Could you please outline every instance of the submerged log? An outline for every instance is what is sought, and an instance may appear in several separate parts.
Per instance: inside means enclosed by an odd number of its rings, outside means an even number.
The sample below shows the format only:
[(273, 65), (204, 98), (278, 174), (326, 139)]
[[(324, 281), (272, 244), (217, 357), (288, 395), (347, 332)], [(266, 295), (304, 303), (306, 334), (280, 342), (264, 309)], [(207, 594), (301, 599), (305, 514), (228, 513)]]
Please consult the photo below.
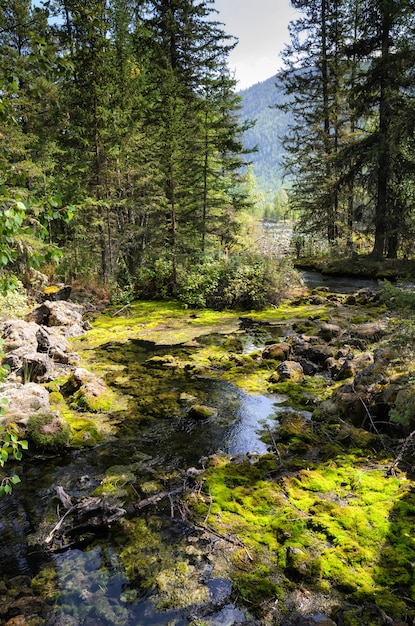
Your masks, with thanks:
[(81, 500), (77, 501), (64, 490), (62, 486), (56, 486), (57, 495), (63, 507), (66, 511), (45, 539), (45, 544), (53, 544), (52, 547), (59, 543), (60, 550), (63, 547), (69, 548), (78, 537), (85, 533), (95, 533), (107, 528), (113, 523), (125, 515), (126, 511), (122, 508), (110, 503), (105, 496), (99, 497), (88, 497)]

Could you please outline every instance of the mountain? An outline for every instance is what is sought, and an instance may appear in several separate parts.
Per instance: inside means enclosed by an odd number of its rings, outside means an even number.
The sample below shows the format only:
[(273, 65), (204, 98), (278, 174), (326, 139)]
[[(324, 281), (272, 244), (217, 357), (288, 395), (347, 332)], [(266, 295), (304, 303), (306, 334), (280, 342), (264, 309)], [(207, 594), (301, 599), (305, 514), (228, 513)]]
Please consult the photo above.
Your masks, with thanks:
[(239, 92), (242, 99), (242, 109), (240, 115), (242, 120), (256, 120), (255, 126), (244, 133), (244, 147), (249, 148), (257, 146), (258, 150), (248, 156), (253, 165), (253, 171), (256, 178), (259, 191), (267, 196), (268, 201), (273, 199), (281, 187), (283, 172), (281, 164), (284, 150), (280, 139), (285, 133), (290, 115), (271, 106), (284, 103), (286, 97), (282, 90), (276, 85), (277, 77), (275, 76)]

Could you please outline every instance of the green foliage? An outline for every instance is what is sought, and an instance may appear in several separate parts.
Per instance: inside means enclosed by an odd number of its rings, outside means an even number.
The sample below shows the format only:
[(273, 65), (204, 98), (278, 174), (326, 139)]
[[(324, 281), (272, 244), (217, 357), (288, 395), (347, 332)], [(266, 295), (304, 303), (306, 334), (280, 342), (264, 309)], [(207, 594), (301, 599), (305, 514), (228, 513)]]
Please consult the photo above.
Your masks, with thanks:
[[(28, 442), (25, 440), (20, 438), (20, 431), (18, 426), (14, 423), (9, 423), (0, 426), (0, 467), (4, 467), (7, 461), (13, 460), (20, 461), (22, 458), (22, 450), (28, 450)], [(0, 496), (12, 493), (12, 486), (17, 484), (20, 482), (20, 478), (15, 474), (14, 475), (3, 477), (0, 484)]]
[(6, 282), (4, 290), (0, 288), (0, 320), (12, 319), (23, 317), (28, 312), (29, 308), (27, 293), (21, 282), (14, 277), (6, 280)]
[[(10, 460), (20, 461), (22, 457), (22, 450), (28, 449), (28, 444), (26, 440), (20, 438), (20, 428), (13, 422), (0, 425), (0, 467), (4, 467), (5, 463)], [(3, 477), (0, 486), (0, 496), (6, 494), (10, 494), (12, 490), (12, 486), (20, 482), (20, 478), (15, 474), (12, 476), (7, 476)], [(6, 379), (8, 372), (8, 366), (4, 366), (0, 365), (0, 383)], [(0, 419), (4, 414), (5, 410), (3, 405), (7, 403), (7, 399), (0, 399)], [(1, 348), (3, 342), (0, 338), (0, 360), (3, 355)]]
[[(251, 254), (241, 253), (228, 256), (219, 256), (207, 255), (193, 262), (187, 261), (177, 267), (177, 286), (176, 297), (187, 306), (195, 308), (209, 307), (215, 310), (231, 309), (250, 310), (260, 310), (269, 305), (276, 305), (286, 296), (289, 285), (296, 281), (296, 272), (287, 260), (278, 260)], [(142, 297), (150, 293), (155, 297), (166, 297), (170, 290), (171, 272), (172, 266), (167, 259), (159, 259), (154, 265), (153, 271), (139, 272), (137, 296)]]
[(393, 284), (388, 281), (382, 281), (380, 296), (382, 302), (386, 304), (389, 308), (408, 312), (412, 312), (415, 307), (415, 292), (413, 289), (400, 287)]

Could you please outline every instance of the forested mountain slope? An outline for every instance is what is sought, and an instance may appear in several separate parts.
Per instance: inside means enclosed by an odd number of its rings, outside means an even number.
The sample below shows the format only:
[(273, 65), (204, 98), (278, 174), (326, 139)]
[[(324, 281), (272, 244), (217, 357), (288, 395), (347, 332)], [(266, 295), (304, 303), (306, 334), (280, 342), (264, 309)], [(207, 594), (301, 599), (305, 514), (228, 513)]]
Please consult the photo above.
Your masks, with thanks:
[(282, 89), (278, 89), (277, 77), (273, 76), (238, 93), (242, 98), (242, 107), (241, 115), (243, 119), (257, 120), (255, 125), (244, 133), (244, 143), (247, 148), (257, 146), (258, 151), (248, 155), (253, 164), (253, 171), (257, 180), (259, 190), (265, 193), (268, 192), (272, 199), (281, 187), (283, 174), (282, 165), (283, 149), (281, 139), (286, 130), (289, 114), (272, 107), (285, 101), (285, 96)]

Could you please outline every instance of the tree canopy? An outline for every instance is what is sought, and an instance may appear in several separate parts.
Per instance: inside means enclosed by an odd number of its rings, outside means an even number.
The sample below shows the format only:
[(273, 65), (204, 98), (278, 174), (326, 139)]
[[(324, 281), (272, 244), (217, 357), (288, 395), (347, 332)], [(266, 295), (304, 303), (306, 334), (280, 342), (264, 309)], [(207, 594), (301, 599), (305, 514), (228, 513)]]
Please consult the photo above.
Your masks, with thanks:
[(409, 0), (379, 0), (369, 3), (359, 0), (293, 0), (292, 5), (302, 11), (301, 17), (291, 24), (291, 44), (285, 50), (285, 69), (278, 75), (289, 99), (282, 107), (292, 112), (294, 119), (285, 138), (287, 153), (286, 166), (292, 182), (291, 201), (300, 214), (300, 230), (306, 234), (320, 234), (332, 246), (350, 254), (354, 252), (359, 234), (365, 233), (366, 241), (371, 241), (371, 256), (377, 259), (409, 253), (413, 230), (413, 145), (414, 95), (413, 91), (414, 21), (414, 3)]
[(92, 279), (108, 284), (151, 284), (149, 277), (162, 274), (165, 292), (175, 294), (179, 267), (193, 258), (215, 251), (224, 253), (237, 244), (240, 211), (250, 205), (243, 180), (245, 148), (242, 143), (243, 124), (239, 121), (240, 98), (235, 94), (235, 82), (227, 68), (227, 55), (236, 43), (217, 20), (211, 0), (96, 0), (86, 3), (75, 0), (57, 0), (36, 5), (28, 0), (0, 4), (0, 63), (2, 134), (1, 154), (3, 247), (0, 251), (0, 263), (11, 271), (15, 262), (32, 267), (35, 251), (45, 260), (59, 249), (64, 253), (56, 274), (61, 280)]

